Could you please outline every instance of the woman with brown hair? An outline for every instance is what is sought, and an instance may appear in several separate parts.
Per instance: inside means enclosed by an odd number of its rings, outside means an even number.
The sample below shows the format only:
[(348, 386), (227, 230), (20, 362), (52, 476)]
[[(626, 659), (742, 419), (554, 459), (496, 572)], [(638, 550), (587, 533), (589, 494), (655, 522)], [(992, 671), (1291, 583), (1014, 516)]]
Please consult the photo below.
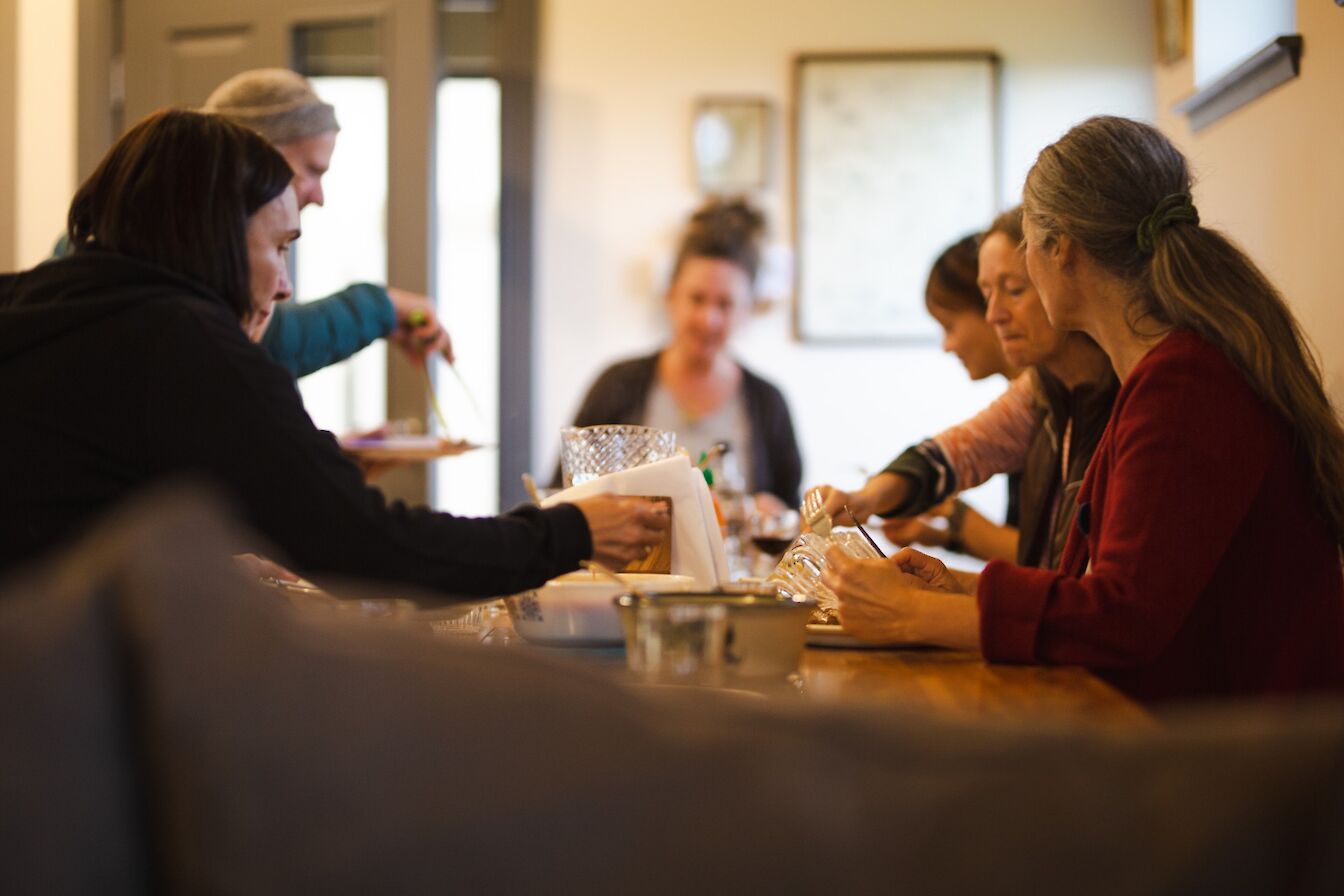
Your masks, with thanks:
[(774, 512), (799, 503), (801, 460), (787, 404), (778, 389), (731, 357), (727, 346), (734, 330), (751, 310), (765, 220), (761, 213), (742, 199), (713, 199), (694, 213), (681, 239), (665, 299), (672, 330), (670, 343), (652, 355), (620, 362), (606, 369), (590, 388), (574, 420), (574, 426), (627, 423), (674, 431), (694, 456), (718, 442), (728, 442), (740, 461), (747, 491), (755, 494), (762, 511)]
[(925, 298), (926, 310), (938, 323), (944, 334), (942, 345), (943, 351), (955, 354), (972, 380), (979, 381), (998, 374), (1012, 381), (1023, 371), (1007, 360), (992, 326), (986, 319), (987, 301), (980, 288), (978, 274), (980, 245), (986, 235), (967, 235), (946, 248), (935, 260), (926, 283)]
[(936, 560), (908, 549), (885, 562), (853, 562), (836, 555), (826, 581), (839, 593), (844, 626), (863, 638), (897, 637), (980, 650), (991, 661), (1083, 664), (1135, 697), (1148, 700), (1344, 688), (1344, 586), (1340, 565), (1344, 531), (1344, 431), (1325, 394), (1316, 363), (1284, 299), (1251, 261), (1223, 235), (1200, 225), (1185, 159), (1161, 133), (1146, 124), (1101, 116), (1084, 122), (1042, 152), (1027, 178), (1024, 200), (1027, 265), (1054, 325), (1089, 333), (1106, 352), (1123, 383), (1110, 421), (1079, 495), (1079, 514), (1058, 572), (991, 563), (967, 595)]
[[(982, 235), (967, 235), (945, 249), (935, 260), (926, 283), (925, 308), (943, 330), (942, 350), (955, 354), (974, 382), (999, 374), (1013, 381), (1024, 371), (1007, 360), (992, 325), (986, 319), (987, 304), (978, 284), (978, 257)], [(1008, 502), (1003, 525), (998, 525), (958, 499), (914, 501), (902, 514), (890, 516), (883, 522), (884, 537), (898, 545), (920, 544), (964, 552), (981, 559), (1015, 556), (1018, 532), (1020, 472), (1014, 470), (1007, 475)], [(916, 487), (915, 492), (950, 495), (957, 490), (955, 470), (934, 437), (908, 449), (886, 469), (894, 472), (898, 469), (944, 486)], [(1028, 391), (1019, 388), (1012, 393), (1024, 401), (1008, 403), (1032, 417)], [(940, 517), (947, 521), (943, 526), (932, 525), (932, 520)]]
[(1008, 364), (1027, 371), (999, 398), (974, 417), (906, 450), (853, 494), (822, 486), (827, 511), (842, 518), (845, 506), (862, 521), (872, 514), (901, 517), (925, 512), (928, 508), (999, 473), (1020, 473), (1018, 529), (999, 527), (958, 503), (953, 506), (943, 544), (984, 559), (1015, 559), (1019, 564), (1052, 568), (1057, 564), (1075, 512), (1075, 496), (1110, 413), (1117, 385), (1106, 356), (1088, 336), (1053, 328), (1030, 279), (1019, 247), (1022, 241), (1022, 210), (1018, 207), (1000, 214), (979, 241), (977, 285), (985, 301), (985, 320), (992, 327)]

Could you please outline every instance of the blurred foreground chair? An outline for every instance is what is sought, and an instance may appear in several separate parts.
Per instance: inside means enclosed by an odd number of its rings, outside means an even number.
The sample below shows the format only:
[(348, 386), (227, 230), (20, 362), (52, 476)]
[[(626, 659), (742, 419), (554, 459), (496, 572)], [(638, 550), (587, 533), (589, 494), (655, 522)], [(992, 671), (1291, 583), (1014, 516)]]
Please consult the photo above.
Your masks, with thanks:
[(631, 693), (582, 667), (527, 651), (464, 647), (409, 630), (303, 613), (240, 578), (225, 554), (231, 527), (194, 495), (176, 494), (122, 512), (73, 550), (0, 588), (0, 834), (5, 892), (422, 893), (449, 891), (791, 892), (1336, 894), (1344, 890), (1344, 708), (1337, 704), (1228, 708), (1192, 713), (1152, 731), (960, 724), (897, 712)]

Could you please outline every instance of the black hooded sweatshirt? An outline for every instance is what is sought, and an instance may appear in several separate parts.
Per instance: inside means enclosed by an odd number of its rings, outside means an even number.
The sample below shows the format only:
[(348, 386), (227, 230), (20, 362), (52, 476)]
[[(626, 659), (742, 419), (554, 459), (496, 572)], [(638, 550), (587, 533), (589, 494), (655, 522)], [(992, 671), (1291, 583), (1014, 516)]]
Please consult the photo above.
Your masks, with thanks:
[(8, 472), (0, 507), (0, 574), (29, 561), (74, 538), (115, 504), (150, 485), (180, 479), (203, 481), (226, 493), (251, 526), (284, 555), (279, 558), (301, 573), (402, 582), (460, 595), (494, 595), (521, 591), (572, 569), (593, 550), (583, 513), (571, 504), (544, 510), (521, 508), (495, 518), (468, 519), (387, 501), (342, 454), (333, 436), (314, 427), (288, 374), (248, 340), (227, 304), (195, 281), (152, 264), (110, 252), (85, 250), (25, 272), (0, 276), (0, 466)]

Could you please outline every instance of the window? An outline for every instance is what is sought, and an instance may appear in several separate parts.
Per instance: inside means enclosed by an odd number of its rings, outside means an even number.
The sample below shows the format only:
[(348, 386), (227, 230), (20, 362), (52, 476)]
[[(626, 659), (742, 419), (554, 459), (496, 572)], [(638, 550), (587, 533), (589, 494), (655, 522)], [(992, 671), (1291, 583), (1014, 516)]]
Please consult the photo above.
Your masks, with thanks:
[(1197, 0), (1194, 11), (1195, 94), (1175, 106), (1173, 111), (1187, 114), (1192, 129), (1198, 131), (1298, 75), (1302, 48), (1302, 37), (1291, 32), (1296, 28), (1294, 0)]
[[(437, 313), (453, 337), (460, 381), (440, 365), (436, 365), (436, 390), (452, 436), (491, 446), (499, 444), (500, 285), (499, 280), (500, 121), (500, 84), (489, 77), (452, 77), (441, 80), (437, 95)], [(437, 462), (434, 474), (434, 506), (460, 515), (489, 515), (499, 511), (499, 452), (494, 446)]]
[[(326, 201), (323, 207), (311, 206), (302, 213), (302, 237), (296, 245), (296, 298), (300, 301), (327, 296), (355, 282), (387, 283), (387, 269), (385, 221), (387, 202), (387, 85), (382, 77), (317, 77), (310, 78), (318, 95), (334, 106), (341, 128), (329, 173), (322, 180)], [(386, 341), (378, 340), (345, 363), (327, 367), (298, 381), (307, 411), (318, 426), (338, 434), (375, 428), (386, 419)]]
[(1294, 0), (1195, 0), (1194, 15), (1194, 72), (1196, 89), (1206, 87), (1258, 52), (1278, 37), (1296, 33), (1296, 10)]
[[(295, 247), (295, 289), (298, 302), (324, 297), (357, 282), (387, 283), (388, 87), (382, 75), (376, 21), (345, 21), (298, 26), (294, 33), (296, 68), (310, 79), (318, 95), (334, 106), (341, 128), (330, 169), (322, 181), (326, 204), (305, 209), (301, 221), (303, 236)], [(380, 339), (345, 363), (331, 366), (299, 380), (305, 406), (316, 425), (339, 435), (374, 428), (386, 420), (386, 343)]]

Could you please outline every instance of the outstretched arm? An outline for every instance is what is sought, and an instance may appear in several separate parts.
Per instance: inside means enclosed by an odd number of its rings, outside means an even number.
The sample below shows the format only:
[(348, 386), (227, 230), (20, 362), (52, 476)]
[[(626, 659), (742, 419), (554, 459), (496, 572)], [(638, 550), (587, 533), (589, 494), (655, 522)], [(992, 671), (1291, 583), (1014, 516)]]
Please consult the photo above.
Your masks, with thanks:
[(377, 339), (390, 335), (397, 325), (396, 312), (385, 288), (370, 283), (356, 283), (326, 298), (300, 303), (286, 302), (277, 304), (273, 318), (260, 344), (272, 358), (297, 378), (348, 358)]

